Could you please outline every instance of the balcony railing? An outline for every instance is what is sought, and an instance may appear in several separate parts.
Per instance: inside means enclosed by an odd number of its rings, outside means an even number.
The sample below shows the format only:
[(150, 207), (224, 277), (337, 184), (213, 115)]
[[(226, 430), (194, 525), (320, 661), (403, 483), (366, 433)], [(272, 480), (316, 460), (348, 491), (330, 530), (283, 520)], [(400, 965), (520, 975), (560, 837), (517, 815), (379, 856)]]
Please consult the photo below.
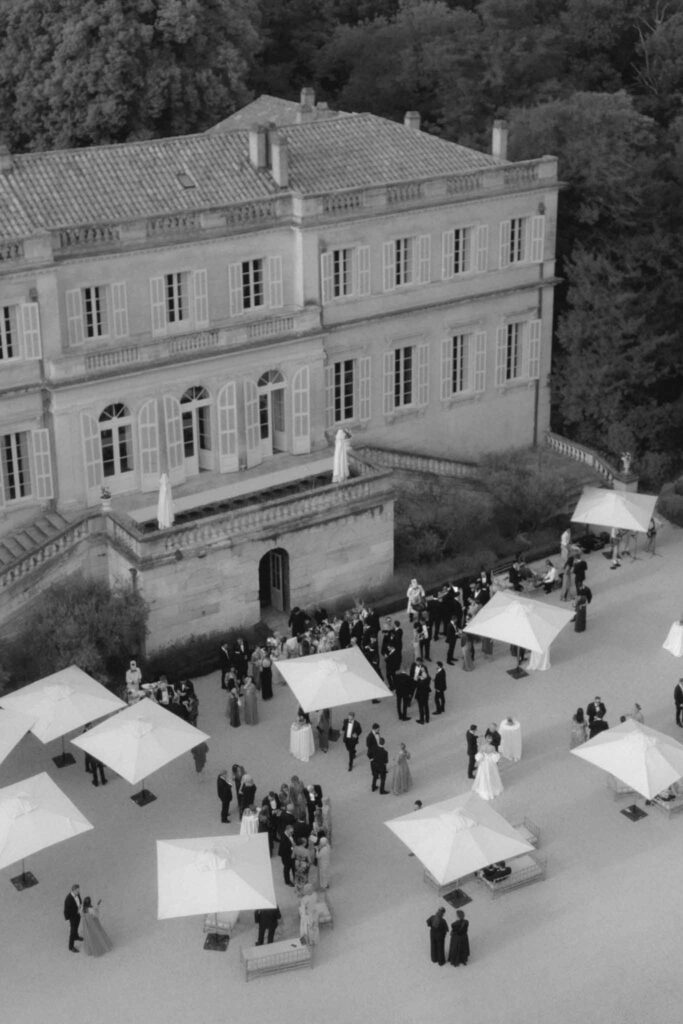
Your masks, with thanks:
[(596, 451), (564, 437), (551, 432), (546, 432), (546, 445), (559, 454), (589, 466), (602, 476), (611, 486), (614, 482), (615, 477), (619, 476), (619, 470), (602, 455)]

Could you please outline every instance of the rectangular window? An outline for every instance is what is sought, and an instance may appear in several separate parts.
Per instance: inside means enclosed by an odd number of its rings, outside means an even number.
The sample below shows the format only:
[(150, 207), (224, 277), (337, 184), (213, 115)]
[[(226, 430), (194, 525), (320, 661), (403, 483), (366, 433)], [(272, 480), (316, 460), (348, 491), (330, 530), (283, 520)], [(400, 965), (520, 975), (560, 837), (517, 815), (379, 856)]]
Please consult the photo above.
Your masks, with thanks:
[(97, 286), (83, 288), (83, 309), (85, 338), (90, 339), (97, 339), (105, 337), (108, 333), (105, 288)]
[(334, 250), (332, 254), (332, 296), (335, 298), (351, 295), (353, 290), (352, 263), (353, 249), (342, 249)]
[(453, 275), (468, 273), (473, 269), (473, 239), (474, 229), (470, 227), (454, 229), (453, 263)]
[(394, 350), (394, 376), (393, 383), (394, 409), (413, 404), (413, 346), (407, 346)]
[(470, 375), (470, 358), (471, 336), (467, 334), (461, 334), (452, 337), (452, 362), (450, 379), (451, 387), (451, 394), (457, 394), (469, 389)]
[(112, 477), (122, 473), (130, 472), (133, 468), (132, 457), (132, 433), (130, 424), (123, 424), (112, 427), (100, 428), (102, 469), (104, 477)]
[(242, 302), (244, 310), (253, 309), (263, 306), (265, 301), (264, 294), (264, 267), (262, 258), (248, 261), (242, 261), (241, 266), (242, 290)]
[(17, 325), (16, 308), (12, 306), (5, 306), (1, 308), (0, 323), (0, 360), (8, 360), (20, 357), (19, 343), (17, 329)]
[(508, 257), (509, 263), (525, 262), (526, 255), (527, 218), (513, 218), (510, 222), (510, 239)]
[(506, 344), (504, 368), (504, 380), (507, 381), (516, 379), (522, 375), (522, 356), (523, 324), (519, 322), (513, 322), (506, 325)]
[(181, 271), (165, 275), (164, 279), (165, 293), (166, 319), (169, 324), (183, 323), (190, 319), (190, 312), (188, 274)]
[(333, 371), (334, 375), (333, 388), (333, 400), (334, 422), (337, 423), (353, 419), (354, 415), (354, 360), (345, 360), (334, 364)]
[(370, 251), (368, 246), (332, 249), (321, 254), (321, 286), (323, 303), (352, 296), (364, 296), (370, 294)]
[(414, 265), (413, 238), (403, 238), (394, 240), (393, 276), (395, 288), (412, 283), (414, 272)]
[(5, 501), (13, 501), (32, 496), (31, 484), (29, 446), (30, 440), (28, 432), (17, 432), (0, 436), (0, 465)]

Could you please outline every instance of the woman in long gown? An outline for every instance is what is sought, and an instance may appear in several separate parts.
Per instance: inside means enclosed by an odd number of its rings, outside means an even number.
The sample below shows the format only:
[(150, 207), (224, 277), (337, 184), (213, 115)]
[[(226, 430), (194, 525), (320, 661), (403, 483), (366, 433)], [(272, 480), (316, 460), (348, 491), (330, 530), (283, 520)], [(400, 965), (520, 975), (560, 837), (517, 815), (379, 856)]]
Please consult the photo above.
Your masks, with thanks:
[(474, 668), (474, 638), (472, 634), (462, 633), (462, 649), (463, 659), (462, 666), (464, 671), (472, 671)]
[(320, 890), (325, 890), (329, 888), (330, 882), (330, 859), (331, 849), (327, 837), (320, 836), (317, 849), (317, 862)]
[(308, 945), (315, 946), (319, 939), (319, 920), (317, 898), (315, 893), (311, 884), (306, 884), (302, 893), (299, 904), (300, 926), (300, 938)]
[(237, 683), (233, 680), (228, 693), (228, 714), (229, 722), (232, 727), (239, 727), (241, 723), (240, 718), (240, 693)]
[(408, 762), (411, 756), (406, 747), (405, 743), (401, 742), (399, 751), (394, 769), (391, 790), (395, 795), (399, 795), (408, 791), (412, 785), (412, 780)]
[(323, 709), (320, 714), (317, 726), (317, 730), (319, 743), (319, 748), (321, 752), (327, 752), (329, 748), (329, 733), (331, 725), (330, 713), (329, 709)]
[(244, 723), (248, 725), (258, 725), (257, 691), (253, 679), (247, 676), (243, 692), (244, 718)]
[(304, 890), (308, 882), (312, 861), (312, 854), (309, 848), (306, 844), (305, 840), (301, 840), (299, 844), (295, 846), (293, 850), (294, 866), (294, 883), (296, 894), (300, 897), (304, 895)]
[(470, 954), (468, 931), (469, 924), (462, 910), (456, 910), (456, 920), (452, 923), (448, 959), (449, 963), (454, 966), (463, 965), (467, 964)]
[(322, 815), (323, 827), (330, 844), (332, 841), (332, 815), (330, 799), (329, 797), (325, 797), (322, 802)]
[(261, 677), (261, 695), (263, 700), (269, 700), (273, 698), (272, 679), (272, 662), (270, 657), (266, 654), (261, 663), (260, 675)]
[(586, 630), (587, 606), (587, 598), (582, 587), (578, 588), (577, 597), (574, 604), (574, 626), (575, 632), (582, 632)]
[(89, 896), (84, 899), (81, 921), (81, 927), (83, 934), (84, 950), (87, 955), (99, 957), (113, 948), (112, 943), (103, 928), (99, 918), (99, 903), (95, 906)]
[(477, 767), (475, 779), (472, 786), (472, 791), (483, 799), (488, 801), (492, 800), (503, 792), (503, 787), (498, 767), (500, 756), (488, 743), (482, 751), (478, 752), (475, 756)]
[(588, 729), (588, 725), (586, 721), (583, 708), (579, 707), (576, 712), (572, 717), (572, 724), (570, 738), (570, 750), (586, 742), (589, 737)]

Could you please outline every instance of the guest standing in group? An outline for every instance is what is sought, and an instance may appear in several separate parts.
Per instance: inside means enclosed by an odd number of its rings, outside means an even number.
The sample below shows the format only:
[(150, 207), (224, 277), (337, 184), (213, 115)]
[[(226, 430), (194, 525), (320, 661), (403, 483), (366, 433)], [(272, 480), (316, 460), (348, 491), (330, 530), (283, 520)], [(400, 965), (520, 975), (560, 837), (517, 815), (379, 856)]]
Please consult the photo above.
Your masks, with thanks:
[(455, 651), (459, 633), (459, 628), (458, 621), (454, 612), (447, 624), (445, 633), (447, 645), (447, 655), (446, 660), (449, 665), (453, 665), (457, 659), (455, 657)]
[(388, 753), (384, 739), (380, 737), (373, 751), (371, 763), (372, 773), (372, 785), (371, 790), (375, 792), (379, 781), (379, 793), (382, 795), (387, 795), (386, 782), (388, 763)]
[(278, 906), (274, 908), (264, 908), (255, 911), (254, 916), (255, 921), (258, 925), (258, 937), (256, 943), (257, 946), (263, 945), (265, 940), (268, 944), (272, 944), (278, 924), (282, 916)]
[(447, 685), (445, 669), (442, 661), (437, 661), (437, 670), (434, 677), (434, 693), (435, 709), (434, 714), (442, 714), (445, 710), (445, 694)]
[(293, 887), (294, 883), (292, 880), (292, 870), (294, 862), (294, 852), (293, 825), (288, 823), (284, 830), (279, 846), (278, 851), (283, 867), (283, 873), (284, 881), (287, 886)]
[(329, 748), (329, 738), (331, 725), (330, 710), (326, 708), (321, 711), (317, 725), (318, 740), (320, 752), (327, 753)]
[(468, 779), (475, 779), (476, 761), (476, 756), (478, 752), (478, 748), (479, 738), (476, 724), (472, 724), (466, 733), (467, 752), (468, 762)]
[(81, 927), (83, 932), (84, 952), (88, 955), (98, 957), (112, 950), (113, 946), (109, 938), (103, 928), (99, 918), (99, 908), (101, 900), (94, 906), (91, 897), (86, 897), (83, 903), (83, 910)]
[(679, 727), (683, 727), (683, 679), (680, 679), (674, 688), (675, 718), (676, 723)]
[(448, 926), (445, 920), (445, 908), (439, 907), (435, 914), (429, 917), (426, 922), (430, 932), (430, 951), (431, 961), (442, 966), (446, 963), (445, 950), (445, 939), (448, 932)]
[(225, 769), (218, 774), (217, 781), (217, 793), (221, 806), (221, 823), (230, 823), (229, 812), (230, 805), (232, 798), (232, 788), (228, 779), (228, 774)]
[(586, 628), (588, 599), (585, 587), (582, 585), (577, 588), (577, 596), (574, 603), (574, 617), (573, 619), (575, 632), (584, 632)]
[(272, 679), (272, 661), (268, 652), (266, 652), (262, 660), (260, 673), (261, 685), (261, 696), (263, 700), (269, 700), (273, 698)]
[(429, 674), (421, 658), (418, 658), (415, 663), (411, 666), (410, 672), (410, 676), (415, 689), (415, 696), (418, 707), (419, 717), (417, 720), (418, 724), (429, 724), (430, 720), (429, 699), (429, 695), (431, 691), (431, 682)]
[(600, 714), (589, 721), (589, 737), (590, 739), (602, 732), (608, 730), (609, 726), (602, 713)]
[(348, 771), (352, 772), (358, 742), (362, 729), (361, 725), (355, 718), (355, 712), (349, 712), (343, 722), (342, 729), (343, 741), (348, 753)]
[(244, 687), (243, 693), (244, 717), (244, 721), (246, 725), (256, 725), (258, 721), (257, 694), (255, 683), (251, 677), (247, 677)]
[(463, 910), (456, 910), (456, 918), (451, 927), (451, 933), (448, 960), (451, 965), (455, 966), (467, 964), (470, 954), (470, 950), (468, 934), (469, 923), (466, 918)]
[(319, 941), (319, 915), (317, 897), (311, 884), (307, 883), (304, 887), (299, 903), (300, 927), (300, 939), (308, 945), (315, 946)]
[(572, 717), (572, 722), (570, 738), (570, 750), (586, 742), (588, 738), (588, 725), (583, 710), (580, 706)]
[(586, 715), (590, 726), (594, 719), (599, 716), (604, 717), (606, 714), (606, 706), (599, 695), (586, 706)]
[(78, 884), (74, 884), (64, 902), (64, 918), (69, 922), (69, 950), (73, 952), (79, 952), (75, 946), (75, 942), (84, 940), (79, 933), (79, 927), (81, 920), (81, 914), (83, 903), (80, 893), (80, 888)]
[(414, 685), (412, 680), (408, 673), (404, 671), (398, 671), (395, 675), (394, 680), (394, 684), (398, 717), (402, 721), (409, 721), (411, 717), (407, 715), (412, 699), (414, 691)]
[(394, 768), (391, 789), (392, 793), (396, 795), (400, 795), (408, 791), (412, 785), (412, 780), (408, 762), (411, 756), (407, 749), (406, 744), (401, 741), (399, 751)]
[(230, 726), (235, 727), (239, 727), (241, 723), (240, 718), (240, 706), (241, 700), (239, 686), (233, 676), (230, 681), (228, 695), (228, 715)]

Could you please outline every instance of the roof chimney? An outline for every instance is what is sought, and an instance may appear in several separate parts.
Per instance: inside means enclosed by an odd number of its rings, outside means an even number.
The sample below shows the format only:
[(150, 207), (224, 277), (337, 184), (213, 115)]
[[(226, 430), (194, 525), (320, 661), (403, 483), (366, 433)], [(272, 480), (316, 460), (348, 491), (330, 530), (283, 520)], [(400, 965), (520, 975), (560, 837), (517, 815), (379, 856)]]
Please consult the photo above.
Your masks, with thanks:
[(282, 188), (287, 188), (289, 184), (288, 161), (288, 151), (287, 140), (285, 136), (279, 133), (273, 133), (270, 137), (271, 163), (271, 170), (272, 176), (276, 184)]
[(266, 168), (267, 162), (267, 136), (265, 127), (261, 125), (255, 124), (250, 127), (249, 132), (249, 156), (252, 166), (258, 170)]
[(13, 168), (13, 157), (7, 146), (4, 143), (0, 145), (0, 172), (5, 173), (10, 173)]
[(504, 120), (496, 120), (493, 121), (492, 138), (492, 155), (503, 160), (507, 160), (508, 136), (508, 123)]
[(302, 108), (315, 108), (315, 90), (311, 87), (305, 87), (301, 89), (300, 98), (300, 103)]
[(420, 131), (421, 125), (421, 116), (419, 111), (410, 110), (406, 112), (404, 116), (404, 125), (409, 128)]
[(300, 98), (300, 105), (297, 111), (297, 123), (307, 123), (315, 120), (315, 90), (310, 87), (305, 87), (301, 89)]

